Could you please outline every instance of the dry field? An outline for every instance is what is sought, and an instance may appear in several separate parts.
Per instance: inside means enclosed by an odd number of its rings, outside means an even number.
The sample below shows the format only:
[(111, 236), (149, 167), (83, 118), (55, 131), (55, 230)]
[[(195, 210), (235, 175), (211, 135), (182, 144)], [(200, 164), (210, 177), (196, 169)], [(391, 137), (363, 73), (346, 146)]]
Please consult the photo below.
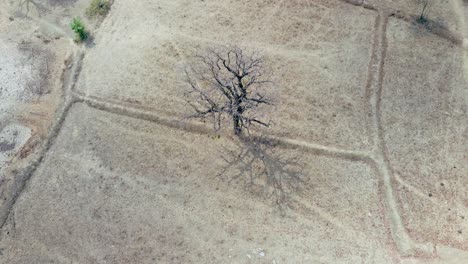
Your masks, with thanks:
[[(67, 23), (74, 16), (82, 15), (89, 1), (61, 1), (43, 0), (39, 8), (11, 2), (0, 4), (0, 132), (0, 263), (468, 263), (468, 178), (467, 51), (463, 44), (464, 21), (461, 1), (436, 1), (431, 5), (428, 25), (414, 23), (421, 6), (418, 1), (348, 0), (216, 0), (114, 1), (110, 12), (101, 24), (86, 19), (94, 35), (90, 44), (76, 44)], [(272, 118), (273, 127), (255, 131), (274, 139), (271, 144), (245, 145), (228, 129), (213, 133), (209, 124), (183, 119), (191, 110), (182, 97), (187, 88), (184, 78), (184, 69), (195, 54), (207, 48), (235, 44), (264, 54), (276, 88), (271, 94), (275, 99), (275, 106), (260, 114)], [(265, 165), (273, 172), (267, 175), (260, 173)], [(25, 37), (29, 43), (26, 49), (21, 46)]]

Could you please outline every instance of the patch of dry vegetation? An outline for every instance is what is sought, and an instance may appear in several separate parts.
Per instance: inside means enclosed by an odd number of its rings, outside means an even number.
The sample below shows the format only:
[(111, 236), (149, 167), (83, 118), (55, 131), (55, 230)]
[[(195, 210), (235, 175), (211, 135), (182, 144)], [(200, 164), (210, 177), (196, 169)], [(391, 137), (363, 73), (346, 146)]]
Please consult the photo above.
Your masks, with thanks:
[(110, 9), (111, 5), (111, 1), (109, 0), (92, 0), (89, 7), (86, 10), (86, 16), (90, 18), (101, 17), (102, 17), (106, 16)]

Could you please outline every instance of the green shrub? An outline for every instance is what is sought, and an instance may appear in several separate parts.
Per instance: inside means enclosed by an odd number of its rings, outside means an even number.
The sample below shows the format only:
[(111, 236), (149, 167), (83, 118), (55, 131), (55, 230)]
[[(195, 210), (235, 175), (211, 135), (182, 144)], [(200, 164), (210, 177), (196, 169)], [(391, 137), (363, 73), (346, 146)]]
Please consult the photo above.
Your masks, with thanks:
[(88, 36), (88, 33), (84, 25), (80, 19), (78, 18), (74, 18), (71, 24), (71, 27), (74, 32), (75, 32), (76, 36), (76, 41), (81, 41), (79, 42), (86, 40)]
[(91, 18), (98, 16), (104, 16), (109, 12), (111, 4), (110, 0), (92, 0), (89, 7), (86, 10), (86, 15)]

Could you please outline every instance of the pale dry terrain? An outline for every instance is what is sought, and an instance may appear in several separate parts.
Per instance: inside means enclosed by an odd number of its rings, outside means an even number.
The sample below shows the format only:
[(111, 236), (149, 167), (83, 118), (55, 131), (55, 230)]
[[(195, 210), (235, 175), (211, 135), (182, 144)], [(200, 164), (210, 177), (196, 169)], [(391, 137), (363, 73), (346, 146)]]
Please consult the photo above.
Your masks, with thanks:
[[(427, 25), (415, 24), (421, 5), (416, 1), (340, 0), (218, 0), (114, 1), (110, 12), (101, 24), (86, 20), (93, 30), (93, 39), (85, 44), (75, 44), (67, 23), (72, 17), (83, 14), (87, 1), (43, 1), (45, 12), (22, 11), (13, 3), (1, 4), (0, 43), (2, 92), (0, 151), (0, 183), (2, 203), (0, 209), (0, 263), (468, 263), (468, 159), (466, 46), (463, 42), (465, 28), (461, 1), (435, 1), (431, 6)], [(276, 88), (270, 95), (275, 98), (275, 106), (260, 114), (273, 120), (271, 129), (253, 131), (265, 135), (274, 143), (254, 146), (244, 144), (227, 128), (214, 133), (210, 125), (183, 118), (191, 111), (182, 98), (188, 86), (184, 81), (184, 69), (196, 53), (207, 48), (235, 44), (264, 54)], [(35, 97), (27, 92), (28, 82), (41, 83), (43, 61), (26, 63), (30, 53), (33, 58), (54, 57), (49, 66), (56, 71), (45, 78), (49, 93)], [(29, 54), (17, 44), (35, 31), (34, 48)], [(21, 109), (32, 109), (37, 104), (47, 109), (42, 119)], [(274, 173), (268, 176), (259, 173), (263, 166), (259, 159), (264, 157)]]

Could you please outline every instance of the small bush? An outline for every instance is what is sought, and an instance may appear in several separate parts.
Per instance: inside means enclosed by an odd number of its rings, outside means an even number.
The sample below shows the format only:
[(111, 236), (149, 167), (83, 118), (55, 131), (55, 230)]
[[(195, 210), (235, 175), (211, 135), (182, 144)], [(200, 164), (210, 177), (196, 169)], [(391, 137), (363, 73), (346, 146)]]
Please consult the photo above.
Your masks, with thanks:
[(84, 25), (80, 19), (78, 18), (74, 18), (71, 24), (72, 31), (73, 30), (76, 34), (76, 41), (85, 41), (88, 37), (88, 33)]
[(428, 23), (428, 18), (427, 20), (428, 13), (428, 9), (429, 1), (427, 0), (422, 0), (420, 1), (422, 5), (422, 6), (420, 14), (417, 20), (416, 21), (421, 24), (423, 24), (423, 25)]
[(110, 0), (92, 0), (89, 7), (86, 10), (86, 15), (91, 18), (93, 18), (97, 16), (104, 16), (109, 12), (111, 4)]

